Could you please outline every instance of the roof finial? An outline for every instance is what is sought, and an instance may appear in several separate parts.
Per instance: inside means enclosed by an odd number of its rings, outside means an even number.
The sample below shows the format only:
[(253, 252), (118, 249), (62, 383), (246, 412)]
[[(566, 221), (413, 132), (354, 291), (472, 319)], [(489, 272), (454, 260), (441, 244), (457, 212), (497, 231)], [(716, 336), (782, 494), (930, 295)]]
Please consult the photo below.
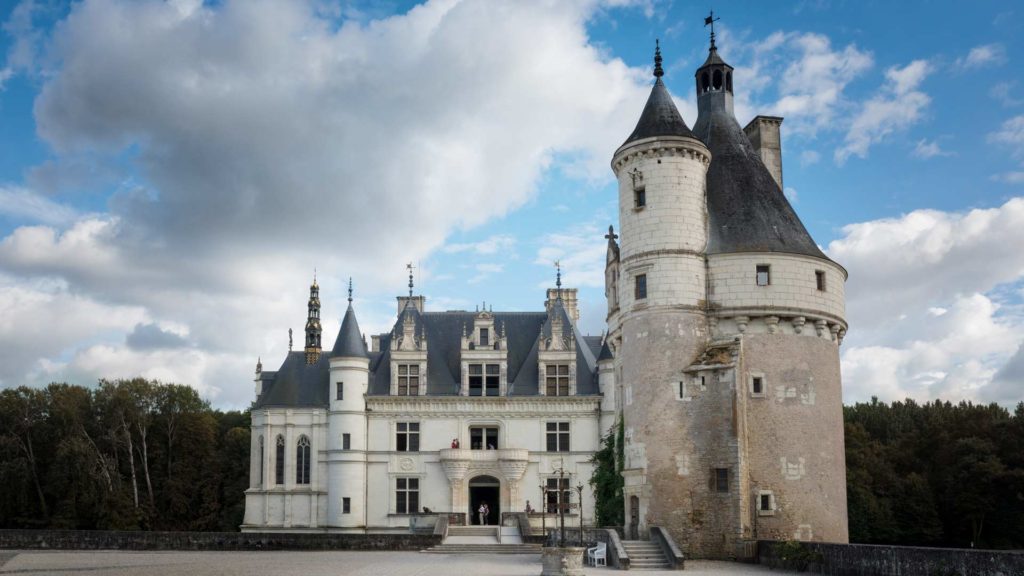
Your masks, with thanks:
[(408, 281), (409, 294), (410, 300), (413, 296), (413, 287), (414, 289), (413, 273), (414, 265), (410, 262), (406, 265), (409, 272), (409, 283)]
[(261, 357), (258, 357), (258, 359), (256, 367), (256, 373), (259, 374), (262, 372), (262, 366)]
[(348, 301), (350, 306), (353, 300), (353, 290), (352, 277), (349, 278), (348, 287)]
[(664, 74), (662, 66), (662, 58), (660, 50), (660, 44), (658, 39), (656, 39), (656, 48), (654, 60), (655, 63), (653, 75), (657, 78), (661, 78)]
[(317, 272), (315, 267), (314, 269), (314, 273), (312, 286), (314, 287), (318, 287), (317, 280)]
[(554, 264), (555, 264), (557, 272), (556, 273), (556, 282), (557, 296), (557, 300), (561, 300), (562, 296), (561, 291), (562, 282), (561, 281), (561, 277), (560, 260), (556, 260)]
[(713, 9), (705, 19), (704, 25), (706, 26), (711, 25), (710, 42), (710, 46), (709, 51), (713, 51), (716, 50), (715, 40), (714, 23), (721, 18), (714, 18)]
[(289, 352), (291, 352), (293, 348), (293, 333), (292, 328), (289, 328), (288, 332), (289, 340)]

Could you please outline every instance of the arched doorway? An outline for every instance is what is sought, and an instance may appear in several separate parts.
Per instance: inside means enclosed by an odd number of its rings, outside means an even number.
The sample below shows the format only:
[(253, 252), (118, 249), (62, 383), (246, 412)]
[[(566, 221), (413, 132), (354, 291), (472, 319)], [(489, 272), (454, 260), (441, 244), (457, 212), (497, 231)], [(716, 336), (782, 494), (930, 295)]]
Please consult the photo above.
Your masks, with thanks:
[(634, 540), (639, 539), (639, 510), (640, 506), (639, 499), (635, 494), (629, 497), (629, 539)]
[(500, 481), (496, 478), (484, 475), (473, 478), (469, 483), (469, 501), (470, 505), (469, 514), (470, 522), (467, 524), (476, 525), (481, 524), (478, 511), (482, 503), (487, 502), (489, 513), (485, 520), (486, 525), (498, 525), (500, 521)]

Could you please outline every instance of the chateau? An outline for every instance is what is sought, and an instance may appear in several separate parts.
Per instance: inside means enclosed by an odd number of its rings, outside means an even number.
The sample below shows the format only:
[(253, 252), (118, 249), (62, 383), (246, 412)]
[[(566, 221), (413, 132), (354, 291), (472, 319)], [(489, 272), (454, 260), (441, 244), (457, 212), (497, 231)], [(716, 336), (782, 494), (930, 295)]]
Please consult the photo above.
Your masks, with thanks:
[(820, 252), (782, 192), (781, 117), (758, 116), (742, 129), (733, 113), (733, 68), (720, 58), (712, 36), (708, 58), (695, 72), (698, 114), (691, 130), (663, 85), (660, 49), (655, 56), (654, 85), (635, 129), (610, 158), (619, 189), (619, 234), (609, 227), (606, 266), (607, 332), (603, 339), (580, 334), (575, 289), (550, 288), (539, 312), (429, 311), (423, 296), (400, 296), (393, 330), (364, 341), (350, 300), (332, 350), (321, 348), (319, 286), (311, 285), (304, 351), (290, 352), (276, 372), (257, 370), (252, 422), (251, 480), (243, 530), (367, 532), (408, 529), (427, 511), (475, 524), (480, 502), (490, 504), (489, 524), (501, 523), (501, 513), (557, 507), (560, 501), (577, 502), (581, 484), (583, 523), (593, 524), (592, 459), (603, 436), (621, 419), (624, 426), (626, 539), (646, 538), (650, 526), (665, 527), (689, 556), (732, 557), (740, 539), (790, 539), (844, 542), (848, 540), (839, 348), (848, 327), (844, 315), (845, 270)]

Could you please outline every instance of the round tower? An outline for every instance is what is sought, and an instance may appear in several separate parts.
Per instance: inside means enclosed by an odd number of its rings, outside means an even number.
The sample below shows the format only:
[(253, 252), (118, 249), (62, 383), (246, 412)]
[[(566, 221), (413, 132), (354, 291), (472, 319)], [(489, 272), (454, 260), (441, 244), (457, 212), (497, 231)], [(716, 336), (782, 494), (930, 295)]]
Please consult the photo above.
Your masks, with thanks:
[(350, 278), (349, 285), (348, 306), (330, 357), (330, 406), (328, 414), (328, 527), (361, 531), (366, 527), (366, 454), (367, 450), (365, 396), (368, 390), (369, 358), (352, 305), (352, 284)]
[[(618, 301), (609, 317), (609, 340), (615, 360), (615, 380), (620, 384), (625, 433), (625, 494), (628, 537), (644, 537), (649, 525), (663, 525), (671, 511), (681, 508), (687, 491), (678, 488), (676, 455), (686, 449), (687, 438), (679, 431), (680, 422), (685, 422), (683, 407), (677, 400), (677, 385), (681, 368), (688, 366), (703, 349), (707, 338), (705, 252), (707, 244), (707, 214), (705, 194), (705, 174), (712, 157), (706, 146), (694, 136), (679, 113), (662, 79), (660, 46), (655, 50), (655, 83), (635, 130), (613, 155), (612, 168), (618, 180), (620, 239), (617, 256), (610, 246), (610, 256)], [(608, 242), (615, 243), (611, 231)]]

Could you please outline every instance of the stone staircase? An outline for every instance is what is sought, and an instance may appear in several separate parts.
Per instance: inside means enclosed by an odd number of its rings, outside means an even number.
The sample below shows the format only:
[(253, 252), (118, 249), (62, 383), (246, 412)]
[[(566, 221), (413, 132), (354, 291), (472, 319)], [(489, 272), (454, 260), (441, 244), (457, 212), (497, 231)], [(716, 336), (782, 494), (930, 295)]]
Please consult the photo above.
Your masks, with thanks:
[(637, 540), (622, 540), (623, 547), (630, 560), (630, 570), (667, 570), (671, 569), (671, 565), (666, 559), (660, 547), (657, 543), (651, 541)]
[(541, 545), (531, 544), (523, 544), (517, 528), (493, 526), (450, 526), (444, 543), (422, 551), (427, 553), (442, 554), (540, 554)]

